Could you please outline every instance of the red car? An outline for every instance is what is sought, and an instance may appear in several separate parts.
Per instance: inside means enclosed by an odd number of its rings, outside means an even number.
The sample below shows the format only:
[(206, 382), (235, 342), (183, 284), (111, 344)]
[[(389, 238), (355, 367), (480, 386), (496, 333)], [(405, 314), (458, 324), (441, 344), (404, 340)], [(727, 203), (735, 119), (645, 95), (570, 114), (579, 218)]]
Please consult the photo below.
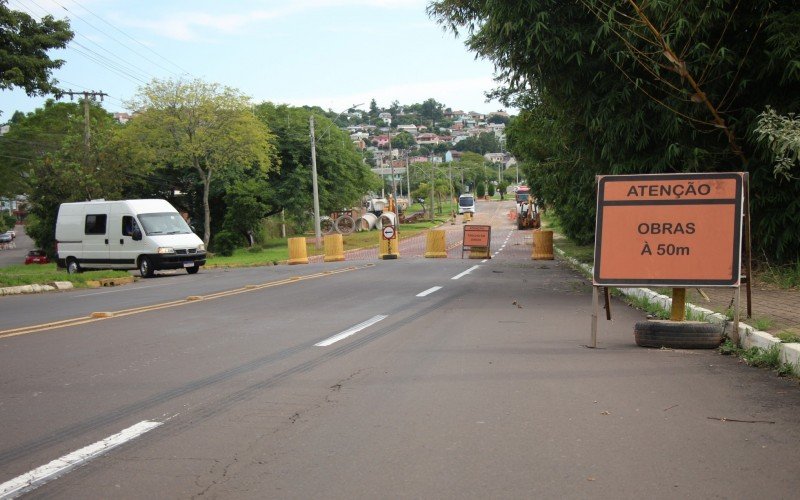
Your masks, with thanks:
[(33, 250), (28, 252), (25, 259), (25, 264), (46, 264), (50, 262), (44, 250)]

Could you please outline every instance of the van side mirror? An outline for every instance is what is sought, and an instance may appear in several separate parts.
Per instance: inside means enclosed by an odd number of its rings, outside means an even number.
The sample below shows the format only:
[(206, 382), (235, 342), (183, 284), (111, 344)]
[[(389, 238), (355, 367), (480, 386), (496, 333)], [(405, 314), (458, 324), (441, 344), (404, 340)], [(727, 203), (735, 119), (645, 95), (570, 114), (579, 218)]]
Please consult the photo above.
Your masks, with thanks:
[(142, 240), (142, 234), (141, 230), (137, 227), (138, 228), (134, 228), (131, 234), (132, 240), (137, 241)]

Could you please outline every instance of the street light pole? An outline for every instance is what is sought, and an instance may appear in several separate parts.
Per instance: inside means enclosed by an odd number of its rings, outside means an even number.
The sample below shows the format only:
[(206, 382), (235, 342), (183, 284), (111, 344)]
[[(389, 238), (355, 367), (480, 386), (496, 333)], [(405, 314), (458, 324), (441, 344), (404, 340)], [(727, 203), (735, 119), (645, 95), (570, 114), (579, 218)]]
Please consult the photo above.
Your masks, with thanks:
[(410, 181), (410, 174), (409, 159), (408, 157), (409, 151), (407, 150), (404, 151), (406, 171), (407, 187), (407, 194), (409, 206), (410, 206), (411, 202)]

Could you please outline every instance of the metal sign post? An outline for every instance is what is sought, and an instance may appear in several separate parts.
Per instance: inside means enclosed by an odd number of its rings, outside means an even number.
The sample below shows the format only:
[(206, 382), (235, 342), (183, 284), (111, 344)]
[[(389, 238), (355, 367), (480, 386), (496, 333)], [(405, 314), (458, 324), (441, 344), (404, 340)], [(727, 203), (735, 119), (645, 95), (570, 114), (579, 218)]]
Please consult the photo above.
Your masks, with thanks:
[(383, 226), (381, 234), (383, 239), (387, 241), (387, 253), (382, 257), (384, 260), (389, 259), (398, 259), (398, 252), (392, 249), (394, 241), (395, 242), (397, 238), (397, 232), (395, 226), (391, 225)]

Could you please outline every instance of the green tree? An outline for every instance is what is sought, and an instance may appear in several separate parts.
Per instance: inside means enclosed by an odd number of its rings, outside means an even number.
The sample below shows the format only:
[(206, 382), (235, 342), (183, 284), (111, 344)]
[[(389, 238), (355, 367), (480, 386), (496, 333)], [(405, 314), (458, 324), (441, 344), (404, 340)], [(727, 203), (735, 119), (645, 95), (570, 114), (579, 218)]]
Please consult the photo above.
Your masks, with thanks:
[[(800, 257), (800, 233), (784, 230), (800, 217), (800, 184), (773, 176), (773, 155), (754, 133), (759, 114), (769, 105), (781, 116), (800, 109), (800, 65), (796, 62), (800, 43), (800, 0), (777, 2), (771, 0), (696, 2), (666, 0), (657, 2), (588, 0), (558, 2), (551, 0), (515, 0), (504, 2), (484, 2), (477, 0), (440, 0), (429, 5), (429, 13), (445, 26), (465, 34), (468, 47), (494, 63), (503, 85), (492, 94), (523, 110), (528, 116), (516, 124), (518, 140), (511, 150), (525, 161), (526, 174), (546, 203), (554, 205), (568, 235), (585, 242), (593, 240), (595, 174), (608, 174), (747, 170), (750, 174), (755, 252), (790, 261)], [(534, 140), (520, 139), (524, 134), (542, 136)]]
[(486, 185), (484, 181), (481, 181), (477, 183), (476, 194), (478, 198), (482, 198), (485, 197), (486, 193)]
[(373, 121), (377, 119), (380, 112), (380, 111), (374, 98), (370, 100), (368, 115)]
[(400, 149), (407, 149), (417, 144), (414, 138), (408, 131), (402, 131), (391, 138), (392, 147)]
[(504, 200), (505, 195), (507, 191), (509, 184), (505, 179), (504, 180), (500, 182), (497, 188), (499, 192), (501, 200)]
[(459, 151), (470, 151), (476, 153), (482, 154), (501, 151), (501, 145), (495, 134), (491, 132), (485, 132), (480, 134), (477, 136), (471, 136), (457, 143), (454, 148)]
[(233, 181), (226, 190), (225, 197), (226, 209), (224, 219), (224, 229), (231, 232), (238, 233), (241, 237), (246, 239), (250, 245), (260, 238), (259, 229), (260, 223), (269, 211), (270, 203), (269, 185), (264, 174), (261, 179), (257, 178), (240, 178)]
[(212, 181), (219, 177), (229, 176), (231, 171), (240, 171), (254, 164), (263, 172), (269, 171), (275, 164), (274, 138), (268, 128), (253, 115), (250, 99), (234, 89), (196, 79), (191, 81), (175, 80), (155, 80), (140, 89), (130, 106), (138, 114), (125, 126), (125, 136), (132, 150), (138, 146), (138, 159), (146, 163), (172, 164), (175, 168), (194, 171), (203, 183), (204, 243), (208, 246), (211, 236), (211, 212), (209, 201)]
[(471, 152), (464, 152), (461, 157), (460, 161), (456, 164), (458, 172), (464, 180), (464, 184), (471, 187), (471, 190), (474, 191), (479, 181), (486, 179), (486, 162), (483, 156), (479, 154)]
[(0, 91), (17, 87), (24, 89), (27, 95), (31, 96), (51, 94), (58, 94), (57, 81), (51, 79), (52, 70), (62, 67), (65, 61), (50, 58), (47, 52), (52, 49), (65, 48), (74, 35), (67, 20), (57, 20), (48, 15), (38, 22), (27, 14), (9, 9), (6, 0), (0, 0)]
[(420, 117), (428, 120), (432, 129), (434, 129), (437, 121), (442, 120), (444, 105), (432, 98), (429, 98), (421, 104), (419, 112)]
[(278, 147), (279, 166), (268, 174), (270, 189), (268, 214), (276, 214), (285, 209), (288, 215), (302, 226), (306, 224), (313, 207), (311, 161), (311, 146), (309, 134), (309, 118), (313, 112), (315, 117), (316, 152), (320, 209), (323, 214), (358, 204), (363, 194), (380, 186), (381, 180), (369, 168), (351, 142), (347, 133), (337, 127), (329, 120), (317, 114), (314, 109), (262, 103), (253, 109), (257, 117), (276, 134)]
[(7, 157), (6, 170), (17, 192), (26, 192), (29, 204), (29, 219), (26, 231), (42, 249), (52, 252), (57, 211), (60, 203), (101, 198), (113, 199), (136, 191), (139, 184), (138, 172), (120, 159), (115, 139), (119, 126), (112, 116), (94, 103), (90, 108), (91, 143), (87, 151), (84, 142), (84, 113), (82, 105), (73, 103), (57, 103), (49, 99), (43, 107), (25, 115), (17, 115), (9, 132), (0, 138), (0, 155)]

